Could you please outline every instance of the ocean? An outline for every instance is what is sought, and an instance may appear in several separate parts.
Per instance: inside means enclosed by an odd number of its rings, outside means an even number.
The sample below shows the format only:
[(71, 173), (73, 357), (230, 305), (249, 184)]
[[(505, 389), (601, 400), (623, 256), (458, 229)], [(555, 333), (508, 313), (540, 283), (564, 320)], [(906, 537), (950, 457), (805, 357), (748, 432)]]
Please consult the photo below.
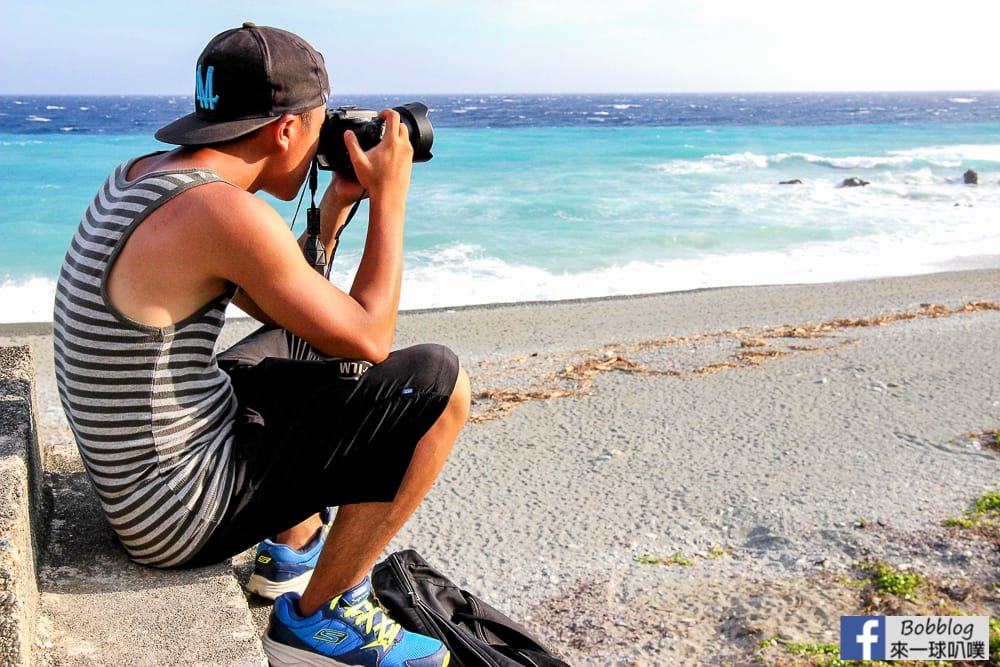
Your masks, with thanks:
[[(652, 293), (731, 285), (823, 282), (1000, 265), (1000, 91), (951, 93), (355, 96), (334, 102), (375, 109), (420, 99), (428, 105), (435, 132), (432, 161), (415, 165), (408, 204), (402, 309), (410, 309)], [(194, 108), (190, 96), (3, 96), (0, 107), (0, 322), (50, 321), (54, 285), (66, 247), (83, 212), (108, 172), (132, 155), (170, 148), (151, 138), (156, 128)], [(365, 207), (342, 237), (330, 279), (347, 288), (363, 247)], [(268, 199), (298, 234), (305, 226), (304, 207), (295, 219), (296, 203)], [(971, 169), (978, 173), (978, 185), (966, 185), (962, 174)], [(864, 187), (842, 187), (849, 177), (869, 182)]]

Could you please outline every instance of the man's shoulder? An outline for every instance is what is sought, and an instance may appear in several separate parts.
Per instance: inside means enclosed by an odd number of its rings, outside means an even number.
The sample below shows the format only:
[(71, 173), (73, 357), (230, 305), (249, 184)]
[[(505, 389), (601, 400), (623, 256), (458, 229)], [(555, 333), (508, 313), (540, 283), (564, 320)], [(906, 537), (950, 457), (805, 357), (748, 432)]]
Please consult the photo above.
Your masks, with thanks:
[(265, 201), (251, 193), (239, 187), (220, 178), (204, 182), (197, 187), (191, 188), (177, 197), (187, 206), (196, 209), (203, 215), (209, 215), (213, 217), (228, 217), (234, 215), (243, 215), (250, 212), (266, 216), (270, 213), (277, 214)]
[(176, 206), (171, 217), (183, 227), (191, 242), (244, 246), (248, 240), (281, 237), (289, 234), (288, 225), (273, 207), (264, 200), (249, 192), (224, 181), (215, 181), (193, 188), (177, 197)]

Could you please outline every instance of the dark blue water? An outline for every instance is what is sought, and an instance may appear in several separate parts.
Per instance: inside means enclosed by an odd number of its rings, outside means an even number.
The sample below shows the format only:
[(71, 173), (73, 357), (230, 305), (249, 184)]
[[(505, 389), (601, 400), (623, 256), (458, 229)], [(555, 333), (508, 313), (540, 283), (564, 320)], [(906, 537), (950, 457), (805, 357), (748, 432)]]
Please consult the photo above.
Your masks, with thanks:
[[(599, 124), (612, 127), (739, 126), (818, 126), (856, 124), (985, 123), (1000, 120), (1000, 92), (947, 92), (939, 93), (684, 94), (656, 95), (551, 95), (425, 96), (418, 98), (429, 106), (435, 127), (446, 128), (569, 127)], [(0, 96), (0, 134), (39, 134), (72, 132), (90, 134), (150, 134), (167, 122), (194, 109), (192, 96)], [(376, 109), (412, 101), (412, 97), (370, 96), (335, 98), (330, 104)]]

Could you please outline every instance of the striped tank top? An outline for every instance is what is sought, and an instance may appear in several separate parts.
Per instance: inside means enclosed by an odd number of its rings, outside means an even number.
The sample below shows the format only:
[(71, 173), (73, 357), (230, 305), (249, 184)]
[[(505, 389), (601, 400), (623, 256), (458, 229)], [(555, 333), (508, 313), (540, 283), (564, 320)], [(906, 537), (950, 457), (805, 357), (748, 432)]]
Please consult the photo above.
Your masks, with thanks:
[(234, 288), (230, 289), (181, 322), (168, 327), (150, 327), (127, 318), (109, 302), (107, 281), (112, 264), (132, 232), (159, 206), (192, 187), (223, 180), (212, 171), (192, 170), (152, 173), (130, 183), (125, 176), (138, 158), (121, 164), (103, 185), (82, 219), (66, 255), (57, 284), (53, 322), (53, 339), (57, 387), (85, 466), (111, 526), (133, 560), (162, 568), (181, 564), (201, 548), (224, 513), (233, 489), (232, 427), (237, 405), (228, 376), (217, 365), (214, 350)]

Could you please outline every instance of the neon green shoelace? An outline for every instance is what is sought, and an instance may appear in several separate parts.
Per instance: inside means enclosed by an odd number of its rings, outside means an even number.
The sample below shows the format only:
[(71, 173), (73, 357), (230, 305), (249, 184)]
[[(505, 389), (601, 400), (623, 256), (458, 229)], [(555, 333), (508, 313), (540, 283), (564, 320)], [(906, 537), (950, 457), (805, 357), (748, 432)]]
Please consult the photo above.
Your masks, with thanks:
[(345, 619), (353, 619), (356, 626), (363, 627), (366, 635), (371, 636), (374, 630), (375, 638), (362, 648), (367, 648), (380, 645), (386, 652), (390, 649), (393, 642), (401, 629), (400, 625), (387, 616), (381, 609), (372, 604), (371, 600), (366, 600), (345, 610), (343, 615)]

